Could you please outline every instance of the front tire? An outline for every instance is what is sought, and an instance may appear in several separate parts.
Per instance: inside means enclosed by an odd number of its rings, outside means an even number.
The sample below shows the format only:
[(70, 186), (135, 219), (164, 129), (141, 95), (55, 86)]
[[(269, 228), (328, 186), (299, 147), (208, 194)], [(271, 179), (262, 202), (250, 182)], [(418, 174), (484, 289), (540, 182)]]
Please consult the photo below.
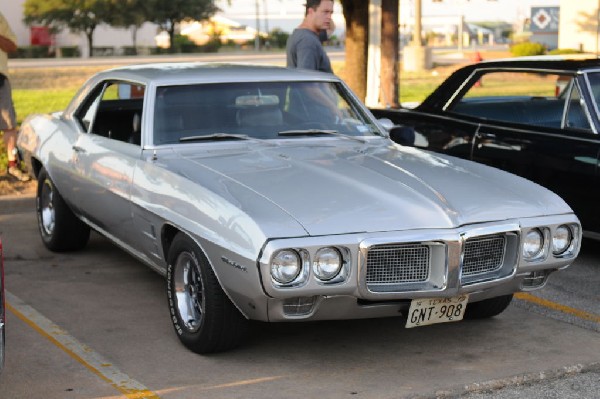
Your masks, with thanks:
[(48, 175), (46, 170), (42, 169), (38, 176), (38, 182), (36, 200), (36, 210), (39, 230), (43, 243), (49, 250), (57, 252), (76, 250), (82, 249), (88, 242), (90, 234), (90, 228), (75, 216), (66, 203), (56, 188), (53, 182)]
[(510, 295), (496, 297), (468, 304), (464, 317), (466, 319), (481, 319), (493, 317), (500, 314), (508, 307), (512, 300), (513, 296), (512, 294)]
[(168, 303), (171, 317), (175, 330), (181, 342), (189, 349), (197, 353), (204, 354), (226, 351), (239, 345), (246, 333), (248, 322), (245, 318), (231, 302), (221, 287), (207, 259), (192, 239), (182, 233), (177, 233), (168, 252), (167, 289)]

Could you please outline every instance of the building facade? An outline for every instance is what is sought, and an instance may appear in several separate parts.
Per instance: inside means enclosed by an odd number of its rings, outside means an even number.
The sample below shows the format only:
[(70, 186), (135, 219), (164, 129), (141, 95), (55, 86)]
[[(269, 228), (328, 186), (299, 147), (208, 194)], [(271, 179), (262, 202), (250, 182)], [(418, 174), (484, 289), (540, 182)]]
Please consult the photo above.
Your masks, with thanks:
[(569, 0), (561, 0), (560, 5), (559, 48), (564, 49), (575, 49), (586, 52), (598, 54), (600, 49), (599, 43), (600, 33), (600, 9), (598, 0), (579, 0), (575, 1)]
[[(17, 46), (22, 47), (31, 45), (35, 35), (35, 26), (32, 33), (32, 28), (26, 25), (23, 21), (23, 9), (25, 0), (2, 0), (0, 3), (0, 10), (9, 23), (17, 38)], [(94, 33), (94, 46), (101, 47), (109, 47), (118, 48), (133, 45), (133, 32), (128, 29), (124, 29), (114, 28), (107, 25), (102, 25), (97, 27)], [(84, 56), (89, 55), (86, 38), (83, 33), (73, 33), (68, 30), (65, 30), (52, 36), (52, 45), (57, 48), (64, 47), (79, 47), (80, 53)], [(145, 23), (137, 32), (136, 42), (138, 46), (145, 47), (151, 47), (156, 46), (156, 37), (159, 32), (157, 24)]]

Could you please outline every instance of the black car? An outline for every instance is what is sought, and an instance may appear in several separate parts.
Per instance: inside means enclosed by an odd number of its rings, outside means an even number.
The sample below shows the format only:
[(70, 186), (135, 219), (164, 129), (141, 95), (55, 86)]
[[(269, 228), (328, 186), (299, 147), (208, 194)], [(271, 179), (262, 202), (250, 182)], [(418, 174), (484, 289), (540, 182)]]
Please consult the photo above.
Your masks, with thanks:
[(537, 182), (560, 195), (574, 210), (581, 221), (586, 236), (600, 239), (600, 215), (595, 204), (600, 198), (600, 123), (599, 119), (600, 97), (600, 59), (564, 59), (556, 57), (524, 57), (517, 59), (511, 59), (483, 62), (460, 68), (450, 76), (416, 108), (395, 110), (371, 109), (378, 118), (388, 118), (397, 124), (413, 127), (415, 132), (414, 146), (472, 160), (500, 168)]

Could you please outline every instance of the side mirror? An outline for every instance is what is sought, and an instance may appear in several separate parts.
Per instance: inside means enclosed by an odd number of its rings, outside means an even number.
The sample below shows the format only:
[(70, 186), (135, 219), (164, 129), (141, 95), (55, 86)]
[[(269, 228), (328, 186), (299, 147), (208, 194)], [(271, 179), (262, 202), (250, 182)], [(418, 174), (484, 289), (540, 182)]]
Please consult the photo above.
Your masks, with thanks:
[(390, 139), (399, 144), (407, 146), (414, 146), (415, 142), (415, 131), (413, 127), (407, 126), (398, 126), (391, 129), (389, 133)]
[(378, 121), (380, 125), (385, 131), (389, 133), (389, 131), (393, 129), (395, 125), (394, 122), (387, 118), (379, 118)]

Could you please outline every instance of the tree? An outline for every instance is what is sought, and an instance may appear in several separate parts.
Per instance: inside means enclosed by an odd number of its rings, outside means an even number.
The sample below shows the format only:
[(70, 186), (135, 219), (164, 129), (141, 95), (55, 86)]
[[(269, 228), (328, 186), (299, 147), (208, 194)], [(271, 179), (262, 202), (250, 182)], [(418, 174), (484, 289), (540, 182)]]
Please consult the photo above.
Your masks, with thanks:
[(144, 23), (150, 20), (150, 11), (148, 8), (148, 2), (145, 0), (109, 0), (110, 2), (111, 11), (107, 22), (114, 26), (128, 28), (130, 28), (132, 33), (132, 42), (134, 55), (137, 53), (137, 31)]
[[(344, 75), (344, 79), (361, 100), (366, 99), (367, 81), (369, 29), (369, 1), (361, 0), (340, 0), (346, 22), (346, 61)], [(398, 91), (399, 83), (398, 65), (399, 41), (398, 27), (399, 7), (399, 0), (382, 0), (381, 71), (381, 94), (383, 102), (393, 108), (399, 107)]]
[(399, 108), (399, 70), (398, 66), (399, 60), (399, 27), (398, 23), (399, 15), (399, 0), (382, 0), (381, 53), (381, 102), (392, 108)]
[(275, 28), (269, 32), (269, 39), (273, 41), (275, 47), (280, 48), (285, 48), (286, 46), (287, 41), (290, 35), (289, 33), (285, 32), (279, 28)]
[(343, 8), (343, 13), (346, 23), (346, 60), (345, 65), (344, 78), (347, 83), (360, 99), (364, 100), (366, 96), (366, 91), (368, 51), (368, 30), (369, 2), (364, 0), (340, 0)]
[(93, 35), (97, 26), (107, 20), (110, 13), (110, 6), (109, 1), (105, 0), (26, 0), (24, 4), (24, 22), (29, 25), (36, 23), (49, 27), (54, 30), (66, 27), (72, 31), (77, 33), (81, 32), (85, 33), (87, 39), (90, 56), (92, 55), (93, 43)]
[(174, 41), (176, 24), (187, 19), (198, 21), (206, 20), (216, 13), (219, 9), (215, 4), (215, 0), (148, 0), (145, 2), (149, 11), (150, 20), (160, 26), (160, 28), (168, 32), (170, 40), (170, 50), (174, 51)]

